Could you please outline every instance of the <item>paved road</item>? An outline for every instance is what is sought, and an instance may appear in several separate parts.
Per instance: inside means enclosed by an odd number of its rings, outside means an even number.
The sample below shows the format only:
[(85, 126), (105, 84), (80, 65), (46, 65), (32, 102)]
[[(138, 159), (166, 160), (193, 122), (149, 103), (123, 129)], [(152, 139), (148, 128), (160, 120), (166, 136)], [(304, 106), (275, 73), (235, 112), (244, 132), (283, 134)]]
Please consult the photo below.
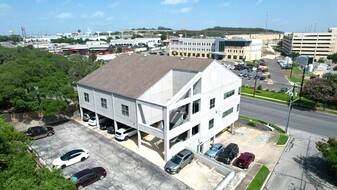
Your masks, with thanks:
[[(308, 111), (296, 109), (292, 109), (291, 114), (289, 125), (289, 129), (297, 129), (326, 137), (337, 137), (337, 117), (334, 115), (326, 114), (313, 111)], [(257, 118), (276, 124), (280, 126), (285, 126), (288, 112), (288, 108), (287, 105), (278, 104), (256, 99), (249, 98), (245, 97), (241, 97), (241, 106), (240, 114), (245, 115), (251, 117)]]
[(149, 190), (174, 189), (192, 189), (164, 171), (137, 154), (91, 130), (73, 121), (70, 121), (60, 125), (54, 126), (55, 135), (34, 141), (32, 146), (38, 153), (49, 167), (52, 165), (52, 161), (59, 156), (70, 150), (78, 148), (84, 148), (88, 150), (90, 155), (88, 159), (84, 161), (65, 168), (63, 172), (66, 177), (69, 177), (73, 174), (85, 168), (103, 166), (107, 171), (107, 177), (85, 188), (89, 190), (105, 190), (109, 189), (113, 190), (117, 189), (122, 190), (140, 190), (145, 189)]
[(332, 190), (337, 189), (336, 182), (330, 176), (332, 175), (328, 172), (329, 170), (329, 164), (322, 157), (322, 156), (315, 146), (315, 142), (321, 140), (322, 136), (311, 134), (303, 131), (292, 129), (290, 131), (292, 138), (283, 153), (276, 166), (272, 172), (272, 174), (264, 188), (266, 190), (282, 190), (286, 189), (295, 190)]

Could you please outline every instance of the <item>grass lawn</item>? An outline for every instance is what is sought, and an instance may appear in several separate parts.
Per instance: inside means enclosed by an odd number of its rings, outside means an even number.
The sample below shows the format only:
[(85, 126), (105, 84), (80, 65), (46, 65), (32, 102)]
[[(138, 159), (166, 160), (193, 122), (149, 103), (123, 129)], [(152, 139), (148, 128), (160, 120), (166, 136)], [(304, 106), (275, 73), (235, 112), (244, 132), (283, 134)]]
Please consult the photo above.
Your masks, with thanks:
[[(301, 83), (302, 79), (303, 78), (300, 78), (292, 76), (293, 77), (287, 76), (287, 78), (291, 81), (295, 83)], [(305, 82), (308, 80), (304, 79), (304, 83)]]
[[(290, 98), (288, 94), (276, 92), (261, 90), (256, 90), (256, 94), (255, 95), (266, 97), (272, 98), (284, 101), (289, 101)], [(241, 92), (251, 94), (253, 94), (254, 89), (253, 88), (243, 87), (242, 85)]]
[(303, 72), (300, 68), (296, 67), (293, 67), (293, 69), (292, 73), (295, 74), (302, 74)]
[(270, 172), (268, 168), (264, 165), (263, 165), (259, 171), (250, 184), (247, 189), (248, 190), (260, 190), (263, 184), (268, 176)]
[(281, 134), (279, 138), (277, 143), (275, 144), (280, 145), (285, 145), (288, 140), (289, 137), (286, 135)]

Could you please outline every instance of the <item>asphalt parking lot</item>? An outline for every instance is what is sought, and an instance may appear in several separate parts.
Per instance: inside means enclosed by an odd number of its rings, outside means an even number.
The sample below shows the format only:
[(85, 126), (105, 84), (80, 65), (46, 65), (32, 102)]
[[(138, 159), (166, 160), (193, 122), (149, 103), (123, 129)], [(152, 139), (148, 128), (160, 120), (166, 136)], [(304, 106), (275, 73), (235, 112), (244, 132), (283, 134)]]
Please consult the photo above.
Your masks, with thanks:
[(70, 150), (78, 148), (86, 148), (89, 152), (89, 158), (83, 162), (77, 163), (64, 169), (64, 176), (67, 178), (79, 171), (86, 168), (102, 166), (107, 170), (107, 177), (83, 189), (128, 189), (146, 189), (150, 190), (159, 189), (191, 189), (190, 187), (168, 174), (162, 169), (135, 153), (115, 142), (73, 121), (69, 121), (55, 126), (54, 125), (55, 135), (34, 141), (32, 147), (40, 156), (46, 162), (47, 166), (51, 167), (53, 160)]
[[(260, 130), (255, 128), (249, 127), (243, 125), (235, 127), (235, 134), (231, 134), (227, 132), (222, 134), (215, 139), (215, 143), (221, 143), (227, 146), (230, 143), (234, 143), (238, 144), (239, 148), (239, 152), (238, 156), (244, 152), (252, 152), (255, 156), (255, 161), (251, 164), (249, 168), (244, 170), (232, 165), (237, 158), (234, 159), (231, 164), (232, 169), (236, 172), (234, 179), (230, 182), (229, 187), (236, 187), (236, 189), (245, 189), (249, 185), (255, 174), (263, 164), (270, 170), (273, 170), (285, 147), (283, 146), (276, 146), (275, 144), (279, 138), (277, 133)], [(246, 177), (249, 172), (255, 173), (253, 176)]]
[[(81, 123), (83, 127), (87, 128), (95, 133), (97, 133), (114, 142), (128, 149), (146, 159), (154, 164), (164, 171), (163, 169), (166, 162), (163, 159), (163, 141), (151, 135), (142, 135), (142, 146), (138, 149), (137, 142), (137, 136), (132, 136), (129, 140), (125, 141), (117, 141), (114, 139), (114, 135), (108, 134), (105, 130), (101, 130), (96, 127), (90, 127), (87, 123), (82, 121), (78, 118), (74, 118), (76, 122)], [(212, 189), (216, 187), (221, 181), (225, 176), (217, 171), (213, 168), (210, 168), (198, 159), (194, 158), (191, 164), (189, 164), (184, 168), (182, 169), (180, 173), (174, 175), (174, 179), (175, 178), (181, 181), (186, 184), (190, 187), (197, 190), (203, 190)]]
[[(286, 87), (289, 89), (290, 84), (286, 77), (285, 78), (285, 73), (275, 59), (265, 59), (266, 63), (268, 67), (268, 72), (266, 73), (259, 72), (258, 75), (262, 75), (266, 77), (266, 79), (264, 80), (257, 80), (257, 86), (260, 85), (264, 88), (270, 89), (272, 90), (279, 91), (282, 87)], [(242, 79), (243, 85), (247, 85), (253, 88), (255, 81), (254, 79), (250, 79), (247, 77), (242, 77)], [(246, 69), (241, 71), (235, 70), (232, 71), (238, 75), (241, 73), (245, 73), (250, 74), (254, 76), (257, 73), (254, 71), (249, 73)], [(271, 78), (269, 79), (267, 78), (268, 74), (270, 74)]]

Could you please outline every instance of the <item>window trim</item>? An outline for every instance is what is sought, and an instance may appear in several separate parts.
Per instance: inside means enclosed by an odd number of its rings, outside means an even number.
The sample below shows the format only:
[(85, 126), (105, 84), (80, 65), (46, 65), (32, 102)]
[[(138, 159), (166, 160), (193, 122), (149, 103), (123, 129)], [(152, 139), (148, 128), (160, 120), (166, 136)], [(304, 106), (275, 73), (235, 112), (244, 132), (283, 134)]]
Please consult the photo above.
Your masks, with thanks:
[[(209, 119), (209, 129), (213, 128), (214, 126), (214, 119), (213, 117), (210, 121)], [(212, 124), (212, 125), (211, 126), (211, 124)]]
[(127, 116), (129, 116), (129, 106), (122, 104), (121, 103), (121, 107), (122, 115)]
[(101, 98), (101, 107), (107, 109), (107, 99), (103, 98)]
[(84, 93), (84, 99), (86, 102), (90, 102), (89, 93), (85, 92)]

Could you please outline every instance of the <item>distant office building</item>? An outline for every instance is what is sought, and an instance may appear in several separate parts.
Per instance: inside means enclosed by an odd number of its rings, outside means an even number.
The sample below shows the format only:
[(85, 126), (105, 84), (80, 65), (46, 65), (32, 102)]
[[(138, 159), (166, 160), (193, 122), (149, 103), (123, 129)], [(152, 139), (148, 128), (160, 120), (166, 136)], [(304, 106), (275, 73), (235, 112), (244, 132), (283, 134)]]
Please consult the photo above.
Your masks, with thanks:
[(262, 40), (258, 39), (235, 39), (213, 38), (175, 38), (170, 40), (170, 48), (169, 52), (170, 56), (192, 57), (203, 58), (208, 58), (220, 60), (235, 61), (240, 61), (247, 60), (245, 61), (257, 60), (261, 58)]
[(277, 45), (277, 43), (281, 41), (283, 39), (284, 33), (258, 33), (254, 34), (230, 34), (225, 36), (228, 38), (233, 38), (252, 39), (261, 39), (263, 42), (263, 47), (268, 47), (272, 46)]
[(328, 32), (302, 33), (293, 33), (285, 34), (283, 38), (282, 52), (286, 54), (286, 55), (290, 55), (292, 51), (297, 52), (301, 55), (306, 55), (314, 61), (318, 61), (321, 58), (325, 59), (329, 55), (337, 52), (337, 28), (330, 28)]

